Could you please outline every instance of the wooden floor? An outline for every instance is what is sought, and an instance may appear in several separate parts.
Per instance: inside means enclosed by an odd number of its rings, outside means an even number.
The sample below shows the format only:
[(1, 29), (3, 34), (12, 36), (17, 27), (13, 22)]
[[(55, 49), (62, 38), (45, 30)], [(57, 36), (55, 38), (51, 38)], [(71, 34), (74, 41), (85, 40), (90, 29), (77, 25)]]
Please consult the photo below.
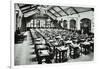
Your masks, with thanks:
[[(32, 62), (31, 59), (37, 55), (33, 54), (35, 55), (30, 54), (35, 50), (31, 49), (34, 47), (34, 43), (33, 45), (32, 42), (31, 37), (29, 31), (27, 31), (26, 34), (27, 36), (23, 42), (18, 44), (15, 44), (15, 65), (27, 65), (36, 64), (39, 62)], [(79, 57), (81, 58), (73, 59), (68, 59), (68, 62), (72, 62), (85, 61), (89, 61), (93, 60), (93, 53), (92, 53), (88, 55), (83, 55)]]

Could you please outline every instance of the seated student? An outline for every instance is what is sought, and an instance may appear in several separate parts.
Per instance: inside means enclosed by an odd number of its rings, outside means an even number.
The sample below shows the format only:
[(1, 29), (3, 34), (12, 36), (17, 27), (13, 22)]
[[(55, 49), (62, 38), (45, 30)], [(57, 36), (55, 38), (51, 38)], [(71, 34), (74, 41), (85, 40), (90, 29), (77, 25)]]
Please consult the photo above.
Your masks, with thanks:
[(65, 47), (69, 47), (69, 49), (72, 44), (72, 42), (71, 38), (66, 38), (68, 39), (64, 41)]
[(67, 42), (65, 43), (71, 43), (72, 45), (72, 41), (71, 38), (68, 38)]
[(73, 40), (72, 45), (73, 47), (77, 47), (80, 48), (80, 43), (79, 45), (78, 40)]
[(63, 45), (64, 45), (64, 43), (63, 39), (60, 39), (58, 43), (60, 46)]
[(70, 49), (72, 50), (70, 50), (71, 56), (70, 54), (71, 58), (78, 58), (80, 56), (80, 52), (81, 48), (80, 49), (80, 44), (77, 43), (77, 40), (73, 40), (73, 42)]
[(85, 45), (89, 45), (91, 43), (88, 41), (88, 37), (83, 44)]

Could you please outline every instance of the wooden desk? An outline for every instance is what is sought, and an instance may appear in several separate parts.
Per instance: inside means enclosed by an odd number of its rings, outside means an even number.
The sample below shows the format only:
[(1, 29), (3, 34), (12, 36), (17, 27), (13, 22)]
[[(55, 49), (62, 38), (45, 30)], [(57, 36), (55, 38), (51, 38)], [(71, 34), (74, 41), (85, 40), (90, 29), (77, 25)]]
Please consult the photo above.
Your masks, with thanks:
[(80, 47), (81, 45), (81, 49), (82, 53), (86, 55), (90, 53), (90, 43), (88, 42), (85, 42), (81, 43)]
[(38, 64), (42, 64), (42, 61), (44, 58), (46, 63), (51, 63), (50, 59), (50, 55), (48, 50), (39, 50), (38, 53), (38, 58), (37, 56), (38, 60)]
[[(57, 62), (63, 62), (65, 58), (64, 55), (66, 52), (66, 57), (67, 57), (67, 53), (68, 47), (60, 46), (62, 47), (56, 47), (56, 62)], [(59, 59), (58, 57), (59, 54)], [(66, 59), (67, 59), (68, 58), (66, 58)], [(57, 60), (58, 60), (59, 61), (57, 61)]]
[(75, 45), (73, 46), (74, 45), (70, 46), (70, 58), (74, 59), (79, 57), (81, 53), (81, 50), (79, 45)]

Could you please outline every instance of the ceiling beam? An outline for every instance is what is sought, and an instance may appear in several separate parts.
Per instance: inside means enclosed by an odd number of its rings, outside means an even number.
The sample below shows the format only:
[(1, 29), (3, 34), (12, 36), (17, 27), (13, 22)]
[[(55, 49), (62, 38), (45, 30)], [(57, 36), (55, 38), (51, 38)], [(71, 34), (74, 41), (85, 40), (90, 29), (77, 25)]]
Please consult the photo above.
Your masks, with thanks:
[(26, 6), (31, 6), (31, 4), (27, 4), (23, 6), (18, 5), (20, 6), (20, 8), (28, 7)]
[(58, 15), (62, 17), (63, 16), (59, 13), (53, 8), (51, 9), (54, 10)]
[[(66, 10), (64, 11), (69, 15), (67, 11), (71, 8), (69, 7), (62, 10)], [(57, 12), (59, 12), (63, 11), (61, 10), (59, 11)]]
[(53, 15), (53, 16), (57, 18), (57, 16), (53, 14), (50, 10), (47, 11)]
[(22, 12), (33, 8), (34, 7), (30, 7), (28, 8), (22, 10), (21, 8), (21, 10)]
[(79, 13), (74, 7), (70, 7), (78, 14)]
[(50, 10), (56, 6), (52, 6), (46, 11)]
[(46, 14), (46, 15), (52, 19), (53, 19), (50, 15)]
[(38, 5), (31, 7), (31, 6), (28, 8), (21, 11), (23, 12), (27, 10), (34, 9), (32, 8), (36, 8), (40, 5)]
[(63, 10), (59, 5), (58, 8), (60, 8), (66, 15), (70, 15), (65, 11), (64, 12), (64, 8)]
[[(92, 10), (86, 10), (88, 11), (83, 11), (77, 13), (81, 13), (87, 12)], [(72, 13), (74, 14), (69, 14), (71, 15), (76, 14), (76, 13)]]
[(24, 14), (29, 12), (32, 11), (36, 10), (36, 8), (31, 8), (33, 9), (30, 9), (26, 11), (23, 12)]

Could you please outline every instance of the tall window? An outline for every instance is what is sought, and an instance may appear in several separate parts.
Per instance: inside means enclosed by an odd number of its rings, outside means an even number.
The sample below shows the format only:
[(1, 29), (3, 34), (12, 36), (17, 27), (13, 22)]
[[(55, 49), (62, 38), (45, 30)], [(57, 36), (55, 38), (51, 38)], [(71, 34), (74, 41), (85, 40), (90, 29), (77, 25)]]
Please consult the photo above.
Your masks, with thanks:
[(70, 21), (70, 28), (71, 30), (75, 30), (76, 28), (76, 20), (72, 19)]
[(64, 20), (63, 22), (63, 26), (66, 30), (67, 28), (67, 20)]
[(91, 20), (87, 18), (83, 18), (82, 20), (81, 18), (81, 31), (83, 31), (83, 33), (87, 33), (91, 32)]

